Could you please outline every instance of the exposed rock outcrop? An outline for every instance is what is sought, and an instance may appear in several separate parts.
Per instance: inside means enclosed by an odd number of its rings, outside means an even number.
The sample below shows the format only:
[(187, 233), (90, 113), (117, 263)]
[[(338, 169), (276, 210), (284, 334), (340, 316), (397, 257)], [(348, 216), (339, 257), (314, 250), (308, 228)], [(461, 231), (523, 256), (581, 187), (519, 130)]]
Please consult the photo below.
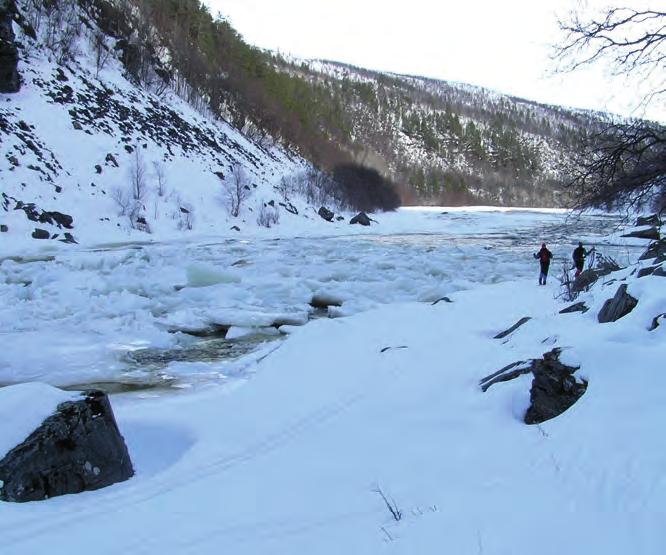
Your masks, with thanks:
[(100, 391), (88, 391), (80, 400), (64, 402), (59, 405), (56, 413), (46, 419), (25, 441), (8, 452), (0, 462), (0, 500), (22, 502), (41, 500), (60, 495), (99, 489), (130, 478), (133, 474), (133, 467), (124, 441), (119, 431), (107, 395)]
[(560, 349), (556, 349), (544, 354), (542, 359), (536, 359), (532, 361), (531, 369), (534, 376), (530, 394), (531, 405), (525, 415), (524, 420), (526, 424), (537, 424), (553, 418), (561, 414), (569, 408), (585, 393), (588, 383), (584, 380), (578, 381), (573, 373), (579, 368), (565, 365), (559, 361)]
[(603, 306), (597, 317), (599, 323), (605, 323), (614, 322), (630, 313), (638, 304), (638, 300), (627, 293), (627, 284), (621, 284), (613, 298), (606, 301)]
[(545, 353), (541, 359), (532, 359), (514, 362), (480, 380), (479, 385), (485, 393), (492, 385), (511, 380), (530, 373), (534, 375), (530, 393), (531, 404), (524, 417), (524, 423), (529, 424), (536, 424), (555, 417), (562, 413), (575, 403), (583, 394), (586, 390), (588, 383), (584, 380), (577, 380), (574, 374), (578, 368), (565, 365), (559, 361), (561, 350), (557, 348)]

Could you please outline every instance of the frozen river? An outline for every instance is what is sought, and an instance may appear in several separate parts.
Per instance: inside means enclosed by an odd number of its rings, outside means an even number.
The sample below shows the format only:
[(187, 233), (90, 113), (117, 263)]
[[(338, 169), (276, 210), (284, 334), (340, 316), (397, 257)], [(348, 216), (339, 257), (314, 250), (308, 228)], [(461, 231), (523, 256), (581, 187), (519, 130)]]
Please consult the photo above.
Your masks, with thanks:
[(0, 385), (39, 380), (56, 385), (76, 387), (96, 385), (110, 391), (167, 387), (181, 389), (228, 380), (243, 373), (255, 360), (280, 345), (278, 340), (315, 317), (344, 317), (388, 302), (431, 302), (479, 284), (533, 276), (536, 284), (537, 265), (532, 255), (544, 240), (556, 256), (551, 269), (553, 295), (557, 294), (557, 275), (579, 239), (626, 264), (639, 251), (605, 238), (617, 227), (618, 219), (607, 216), (586, 216), (575, 220), (559, 213), (526, 211), (500, 212), (427, 211), (377, 216), (379, 222), (369, 233), (310, 238), (263, 238), (206, 240), (75, 247), (50, 253), (5, 257), (0, 263)]

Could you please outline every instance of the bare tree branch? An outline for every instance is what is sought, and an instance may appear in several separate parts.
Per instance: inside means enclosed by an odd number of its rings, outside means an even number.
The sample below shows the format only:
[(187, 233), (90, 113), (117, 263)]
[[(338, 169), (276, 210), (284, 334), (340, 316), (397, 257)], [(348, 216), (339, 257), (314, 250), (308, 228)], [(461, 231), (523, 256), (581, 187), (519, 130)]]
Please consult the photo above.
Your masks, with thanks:
[[(616, 119), (590, 132), (572, 164), (567, 168), (569, 176), (569, 190), (577, 208), (594, 206), (621, 207), (629, 210), (650, 207), (662, 211), (666, 205), (666, 128), (658, 123), (639, 120), (620, 121)], [(555, 60), (560, 63), (560, 71), (571, 71), (603, 61), (609, 62), (613, 75), (644, 79), (651, 89), (640, 101), (643, 107), (663, 101), (666, 91), (666, 11), (607, 8), (603, 14), (584, 19), (579, 13), (572, 14), (569, 21), (560, 21), (560, 29), (566, 34), (563, 42), (555, 48)]]

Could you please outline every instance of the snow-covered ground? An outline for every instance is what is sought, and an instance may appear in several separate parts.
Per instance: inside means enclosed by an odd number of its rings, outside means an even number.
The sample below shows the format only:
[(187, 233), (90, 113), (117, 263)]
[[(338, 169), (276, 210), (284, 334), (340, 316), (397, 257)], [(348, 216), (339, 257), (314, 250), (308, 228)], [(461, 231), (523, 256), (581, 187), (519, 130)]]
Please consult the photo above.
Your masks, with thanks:
[[(306, 318), (311, 295), (324, 294), (345, 302), (334, 310), (349, 317), (316, 319), (302, 326), (287, 325), (287, 339), (267, 344), (231, 365), (198, 362), (195, 369), (219, 376), (178, 395), (155, 391), (112, 395), (112, 402), (136, 469), (134, 478), (103, 490), (27, 504), (0, 503), (2, 554), (75, 552), (92, 548), (99, 553), (369, 554), (373, 553), (548, 554), (662, 554), (666, 549), (666, 448), (660, 438), (666, 408), (664, 324), (648, 332), (653, 317), (666, 311), (663, 276), (631, 277), (634, 266), (615, 274), (582, 296), (591, 311), (561, 315), (556, 273), (578, 239), (635, 259), (640, 251), (594, 234), (601, 216), (562, 228), (563, 213), (431, 210), (381, 215), (374, 234), (283, 240), (249, 237), (244, 240), (129, 246), (97, 251), (89, 247), (53, 252), (54, 260), (21, 263), (5, 259), (0, 266), (1, 374), (4, 382), (38, 379), (55, 383), (98, 378), (97, 373), (122, 371), (117, 354), (131, 346), (174, 347), (180, 340), (164, 328), (215, 322), (264, 325), (275, 314)], [(477, 381), (508, 363), (538, 356), (556, 346), (563, 347), (563, 361), (579, 365), (590, 386), (579, 402), (562, 415), (539, 426), (526, 426), (521, 418), (529, 402), (529, 376), (480, 391)], [(612, 324), (598, 324), (595, 315), (625, 277), (639, 304), (631, 314)], [(530, 256), (545, 239), (557, 257), (548, 287), (538, 287), (536, 263)], [(503, 341), (491, 338), (524, 315), (533, 319)], [(378, 490), (403, 514), (399, 521), (393, 519)], [(446, 294), (452, 302), (427, 303)], [(47, 405), (58, 396), (43, 394)]]

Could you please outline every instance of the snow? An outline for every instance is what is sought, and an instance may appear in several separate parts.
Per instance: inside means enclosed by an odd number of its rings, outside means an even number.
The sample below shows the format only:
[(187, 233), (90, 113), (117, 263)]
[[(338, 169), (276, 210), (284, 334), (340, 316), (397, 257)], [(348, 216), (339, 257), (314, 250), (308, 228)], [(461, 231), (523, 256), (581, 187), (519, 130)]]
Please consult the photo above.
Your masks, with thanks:
[[(266, 238), (262, 229), (235, 239), (194, 236), (190, 242), (182, 240), (107, 246), (66, 245), (40, 260), (37, 249), (34, 257), (6, 258), (0, 262), (0, 326), (7, 346), (0, 351), (1, 382), (6, 384), (46, 379), (54, 385), (67, 386), (99, 382), (159, 382), (171, 376), (139, 368), (126, 354), (148, 348), (185, 349), (194, 343), (190, 332), (208, 333), (223, 328), (250, 328), (263, 337), (281, 326), (301, 326), (314, 317), (351, 315), (386, 303), (410, 301), (430, 302), (480, 283), (492, 283), (535, 274), (531, 254), (546, 237), (555, 256), (553, 275), (564, 258), (568, 261), (574, 242), (567, 229), (566, 214), (550, 211), (472, 209), (466, 210), (440, 209), (408, 210), (374, 215), (378, 223), (366, 229), (348, 224), (323, 228), (314, 220), (310, 236), (301, 222), (274, 231), (273, 238)], [(601, 248), (619, 249), (606, 243), (601, 234), (615, 221), (592, 215), (579, 224)], [(312, 300), (334, 304), (323, 311), (311, 307)], [(233, 330), (228, 339), (238, 338)], [(625, 258), (624, 247), (618, 251)]]
[(49, 416), (55, 412), (59, 404), (74, 399), (78, 394), (61, 390), (43, 383), (31, 383), (27, 382), (11, 387), (0, 388), (0, 457), (4, 457), (10, 450), (19, 444), (26, 438)]
[[(299, 214), (280, 209), (280, 224), (265, 229), (255, 222), (263, 203), (284, 201), (275, 188), (283, 176), (308, 170), (305, 161), (276, 147), (266, 150), (223, 121), (212, 121), (169, 93), (160, 99), (129, 84), (115, 59), (98, 76), (83, 38), (77, 60), (61, 68), (76, 102), (60, 105), (51, 95), (66, 94), (46, 51), (33, 43), (21, 69), (25, 84), (17, 95), (0, 95), (6, 126), (0, 159), (1, 191), (13, 198), (0, 214), (9, 231), (0, 237), (0, 454), (18, 444), (63, 402), (78, 395), (55, 387), (107, 389), (137, 473), (128, 481), (101, 490), (25, 504), (0, 503), (2, 555), (94, 550), (99, 553), (369, 554), (502, 553), (660, 554), (666, 552), (666, 448), (661, 440), (666, 404), (664, 323), (649, 332), (655, 316), (666, 313), (666, 291), (662, 276), (635, 277), (646, 240), (623, 238), (618, 216), (592, 212), (577, 218), (563, 210), (423, 207), (372, 215), (376, 223), (367, 228), (342, 221), (326, 222), (302, 198), (289, 198)], [(584, 396), (565, 413), (536, 427), (521, 421), (529, 405), (530, 375), (481, 391), (478, 380), (515, 361), (539, 357), (556, 347), (590, 384)], [(558, 278), (579, 240), (625, 266), (579, 297), (591, 310), (564, 315)], [(139, 147), (149, 187), (143, 203), (151, 234), (132, 229), (111, 196), (130, 182), (134, 158), (125, 146)], [(11, 205), (17, 200), (73, 215), (76, 245), (30, 239), (35, 226), (63, 234), (55, 225), (33, 223)], [(164, 105), (181, 128), (215, 140), (220, 149), (199, 150), (196, 139), (171, 144), (131, 124)], [(254, 194), (237, 219), (226, 212), (219, 177), (240, 162), (252, 182)], [(137, 110), (121, 125), (112, 115), (76, 130), (70, 108), (80, 115), (86, 99), (98, 94)], [(622, 282), (640, 303), (617, 323), (597, 324), (597, 313)], [(544, 240), (555, 255), (547, 287), (537, 287), (538, 265), (531, 256)], [(363, 80), (373, 78), (326, 62), (311, 62), (311, 70)], [(503, 340), (492, 338), (526, 315), (532, 318)], [(157, 194), (160, 166), (166, 179), (166, 194)], [(446, 85), (413, 79), (428, 91)], [(403, 516), (395, 521), (386, 502)], [(112, 152), (120, 167), (105, 159)]]
[[(74, 380), (117, 379), (127, 368), (113, 354), (144, 346), (166, 349), (191, 346), (182, 334), (167, 332), (168, 325), (207, 325), (239, 315), (230, 335), (246, 340), (248, 322), (263, 326), (277, 316), (311, 314), (308, 303), (315, 294), (343, 303), (328, 310), (344, 318), (315, 317), (305, 324), (279, 326), (287, 334), (233, 360), (171, 362), (163, 372), (176, 379), (177, 387), (112, 394), (113, 407), (137, 471), (133, 479), (102, 490), (23, 505), (0, 503), (4, 555), (86, 549), (93, 542), (99, 553), (392, 553), (548, 553), (661, 554), (665, 551), (666, 449), (660, 440), (666, 402), (664, 325), (648, 332), (652, 318), (666, 310), (666, 290), (661, 276), (634, 277), (635, 262), (642, 250), (607, 236), (615, 221), (591, 214), (574, 223), (560, 212), (451, 210), (444, 208), (379, 215), (377, 226), (362, 233), (347, 225), (349, 235), (327, 236), (317, 230), (299, 238), (246, 235), (236, 240), (169, 242), (101, 250), (83, 246), (56, 252), (52, 260), (19, 263), (5, 259), (0, 266), (1, 376), (14, 383), (36, 378), (59, 385)], [(536, 357), (561, 346), (565, 363), (581, 365), (577, 375), (590, 381), (586, 394), (563, 415), (535, 427), (521, 421), (529, 402), (529, 376), (480, 391), (478, 380), (512, 362)], [(602, 251), (633, 258), (633, 265), (608, 277), (580, 297), (591, 309), (586, 313), (558, 314), (566, 304), (559, 298), (558, 269), (580, 239)], [(598, 324), (595, 316), (624, 278), (639, 304), (631, 314), (614, 323)], [(544, 239), (556, 256), (547, 287), (536, 286), (538, 267), (530, 255)], [(199, 268), (194, 274), (215, 277), (208, 286), (188, 287), (188, 268)], [(525, 315), (532, 319), (502, 341), (492, 338)], [(403, 515), (395, 522), (378, 492), (379, 488)], [(432, 302), (445, 294), (454, 302)]]

